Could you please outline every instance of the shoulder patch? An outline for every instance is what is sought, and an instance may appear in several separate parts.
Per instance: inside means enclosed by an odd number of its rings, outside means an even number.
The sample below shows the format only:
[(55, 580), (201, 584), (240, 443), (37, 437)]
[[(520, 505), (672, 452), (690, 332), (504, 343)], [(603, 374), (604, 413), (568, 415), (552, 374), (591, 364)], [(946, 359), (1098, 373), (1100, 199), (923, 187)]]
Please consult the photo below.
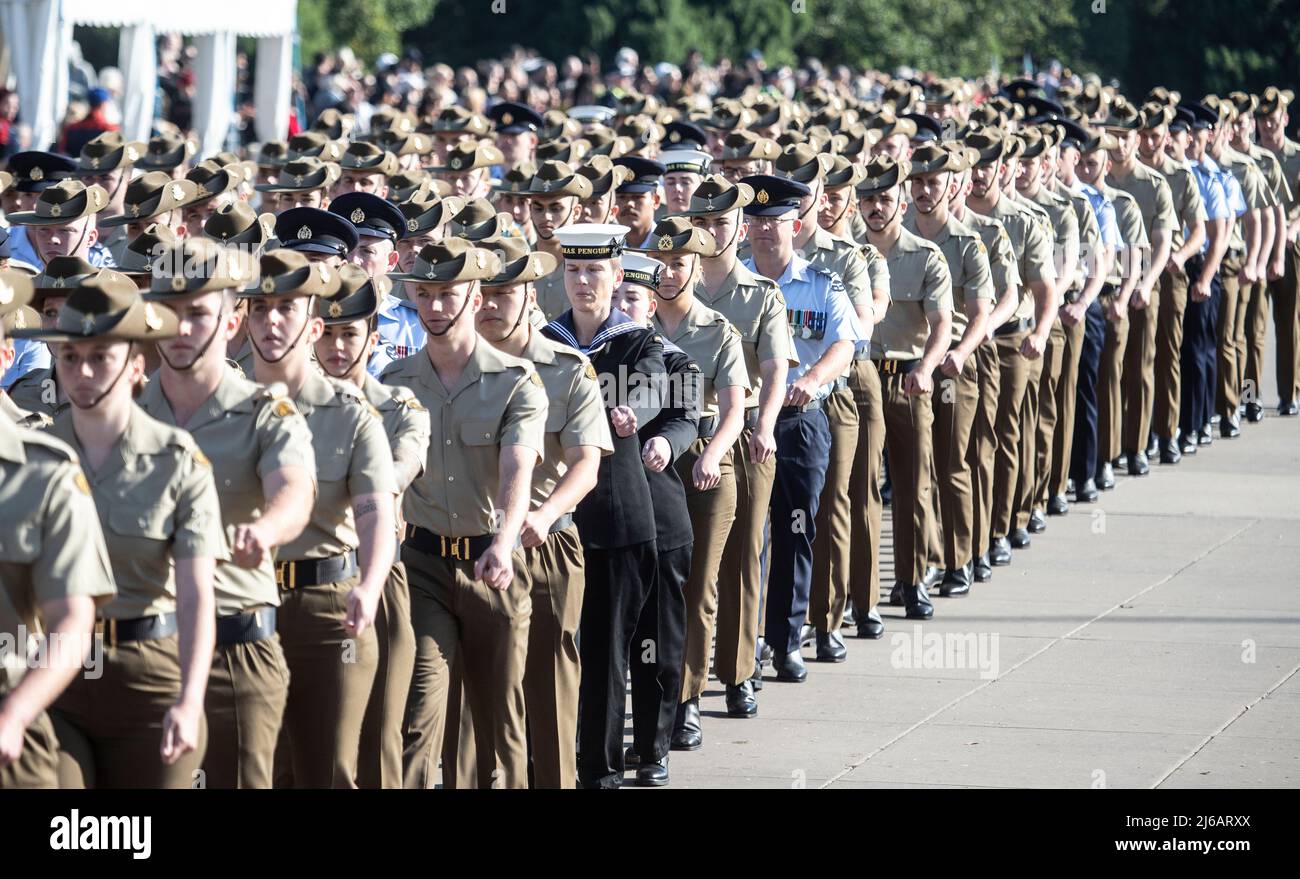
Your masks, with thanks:
[(272, 410), (274, 415), (281, 418), (296, 414), (296, 409), (291, 400), (287, 398), (280, 398), (275, 401), (275, 404)]
[(90, 486), (83, 472), (79, 468), (73, 478), (73, 483), (75, 487), (85, 495), (90, 495), (91, 491)]
[(529, 374), (529, 380), (538, 387), (544, 387), (544, 383), (539, 374), (533, 369)]
[(977, 238), (975, 243), (977, 248), (979, 252), (983, 254), (987, 254), (987, 249), (983, 241)]
[(202, 450), (196, 447), (193, 451), (193, 455), (196, 461), (201, 465), (210, 469), (212, 465), (211, 462), (203, 452)]
[(583, 373), (587, 378), (594, 381), (597, 380), (597, 374), (593, 366), (590, 361), (585, 363)]
[(367, 401), (366, 405), (371, 414), (377, 419), (382, 420), (382, 416), (380, 412), (376, 407), (371, 404), (370, 405)]

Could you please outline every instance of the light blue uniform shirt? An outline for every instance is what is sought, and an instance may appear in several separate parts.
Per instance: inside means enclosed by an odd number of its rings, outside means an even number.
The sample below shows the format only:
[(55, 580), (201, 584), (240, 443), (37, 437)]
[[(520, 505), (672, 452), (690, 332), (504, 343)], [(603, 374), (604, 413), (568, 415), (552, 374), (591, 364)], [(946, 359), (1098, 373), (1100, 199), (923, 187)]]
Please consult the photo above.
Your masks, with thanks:
[[(1190, 162), (1190, 166), (1204, 202), (1208, 220), (1218, 220), (1229, 219), (1245, 211), (1245, 203), (1238, 184), (1236, 188), (1237, 195), (1242, 209), (1238, 212), (1231, 199), (1231, 191), (1225, 188), (1224, 173), (1209, 155), (1203, 155), (1200, 162)], [(1209, 240), (1208, 234), (1201, 247), (1200, 254), (1208, 252)], [(1232, 178), (1231, 172), (1227, 172), (1226, 176)], [(1235, 177), (1232, 182), (1236, 184)]]
[[(805, 374), (836, 341), (851, 341), (856, 347), (870, 338), (863, 330), (839, 275), (814, 265), (796, 253), (782, 276), (776, 280), (784, 297), (799, 365), (788, 370), (787, 387)], [(824, 399), (834, 390), (833, 380), (820, 387), (813, 399)], [(749, 270), (760, 275), (751, 258), (743, 263)]]
[[(44, 263), (37, 255), (33, 245), (28, 236), (28, 227), (24, 226), (11, 227), (9, 242), (12, 249), (13, 258), (26, 262), (40, 270), (44, 270)], [(115, 263), (107, 247), (97, 241), (89, 249), (87, 260), (90, 264), (96, 267), (115, 267)]]
[(368, 372), (377, 378), (391, 362), (404, 358), (420, 350), (425, 344), (427, 334), (420, 321), (415, 306), (405, 299), (390, 294), (385, 296), (377, 311), (377, 321), (380, 340), (372, 354), (367, 367)]
[(0, 379), (0, 386), (7, 390), (17, 380), (32, 371), (49, 367), (53, 364), (50, 352), (45, 342), (29, 339), (12, 339), (16, 357), (13, 364)]
[(1124, 243), (1118, 225), (1113, 203), (1100, 191), (1076, 178), (1075, 185), (1075, 191), (1084, 195), (1088, 200), (1094, 212), (1100, 229), (1102, 242), (1104, 246), (1115, 248), (1117, 252), (1124, 248)]

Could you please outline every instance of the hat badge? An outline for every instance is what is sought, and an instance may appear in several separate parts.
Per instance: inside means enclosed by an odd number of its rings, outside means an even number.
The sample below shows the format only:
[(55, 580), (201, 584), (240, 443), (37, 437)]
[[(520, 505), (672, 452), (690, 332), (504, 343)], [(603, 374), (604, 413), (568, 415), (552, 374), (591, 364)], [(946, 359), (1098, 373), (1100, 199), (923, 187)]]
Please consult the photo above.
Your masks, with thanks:
[(56, 203), (50, 206), (50, 215), (57, 218), (61, 216), (62, 210), (60, 205)]
[(260, 287), (261, 291), (266, 294), (275, 293), (275, 283), (273, 277), (267, 277), (262, 280)]
[(132, 217), (138, 217), (140, 213), (140, 205), (134, 203), (129, 206), (130, 213)]
[(206, 185), (207, 184), (199, 184), (195, 194), (199, 197), (206, 197), (211, 194)]
[(459, 156), (455, 156), (450, 160), (449, 165), (452, 169), (459, 169), (462, 164), (462, 160)]
[(93, 169), (98, 169), (100, 160), (99, 156), (91, 156), (88, 161), (89, 167)]
[(56, 277), (52, 279), (51, 286), (55, 288), (63, 288), (65, 285), (65, 279), (62, 277)]
[(341, 316), (343, 312), (343, 308), (339, 302), (335, 301), (329, 304), (328, 312), (330, 317), (337, 318)]
[(31, 168), (29, 175), (30, 179), (35, 182), (41, 182), (44, 178), (44, 172), (42, 168), (38, 166)]
[(180, 275), (172, 277), (171, 286), (173, 291), (178, 293), (185, 290), (186, 284), (184, 277)]
[(760, 189), (755, 198), (756, 202), (760, 204), (768, 204), (770, 197), (765, 189)]
[(94, 329), (96, 317), (95, 314), (87, 313), (83, 315), (81, 323), (83, 333), (89, 335)]
[(303, 179), (303, 175), (293, 175), (295, 186), (301, 186)]
[(543, 271), (544, 265), (540, 255), (534, 257), (534, 270), (537, 274), (541, 275)]
[(328, 268), (325, 263), (321, 262), (322, 263), (317, 263), (318, 271), (322, 283), (329, 283), (331, 276)]
[(425, 276), (429, 279), (434, 279), (436, 276), (436, 270), (434, 265), (429, 264)]
[(171, 193), (174, 200), (181, 201), (184, 197), (184, 189), (180, 183), (174, 183), (171, 188)]
[(481, 269), (485, 267), (486, 263), (486, 258), (483, 251), (480, 250), (475, 253), (475, 261), (478, 268)]
[(97, 189), (92, 189), (90, 192), (90, 198), (95, 208), (99, 208), (102, 200), (101, 192)]
[(365, 221), (366, 217), (364, 212), (361, 208), (355, 208), (350, 215), (350, 219), (353, 224), (359, 224)]
[[(146, 303), (144, 313), (145, 324), (148, 329), (152, 331), (157, 331), (161, 329), (163, 325), (163, 319), (151, 303)], [(183, 284), (182, 277), (175, 280), (181, 280)]]
[(311, 229), (306, 225), (302, 225), (297, 231), (296, 236), (298, 240), (307, 240), (311, 239), (313, 234)]
[(419, 228), (419, 224), (416, 218), (412, 218), (407, 221), (407, 228), (409, 232), (414, 232)]
[(18, 310), (15, 314), (13, 328), (16, 329), (24, 329), (27, 327), (25, 315), (23, 310)]
[(671, 250), (673, 245), (673, 240), (672, 236), (664, 233), (658, 241), (658, 250)]
[(513, 117), (511, 113), (507, 112), (502, 115), (501, 120), (503, 124), (508, 126), (514, 122)]
[(128, 147), (125, 152), (126, 157), (129, 162), (135, 162), (139, 156), (138, 152), (135, 147)]

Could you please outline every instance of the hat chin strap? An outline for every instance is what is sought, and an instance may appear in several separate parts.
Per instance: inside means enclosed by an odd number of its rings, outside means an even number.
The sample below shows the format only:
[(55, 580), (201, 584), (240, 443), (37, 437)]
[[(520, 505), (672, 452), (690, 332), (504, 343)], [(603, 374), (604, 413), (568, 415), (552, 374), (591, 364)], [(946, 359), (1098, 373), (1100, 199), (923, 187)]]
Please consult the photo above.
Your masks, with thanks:
[(163, 351), (162, 345), (157, 346), (159, 355), (169, 368), (175, 371), (180, 372), (191, 370), (201, 361), (220, 331), (224, 317), (223, 309), (223, 318), (218, 320), (217, 325), (187, 366), (178, 366), (173, 364)]
[(303, 325), (294, 339), (282, 354), (276, 359), (267, 358), (256, 342), (250, 328), (248, 339), (249, 343), (264, 362), (270, 364), (279, 363), (293, 351), (301, 340), (308, 324), (310, 323), (315, 295), (308, 297), (306, 316)]
[(435, 332), (421, 319), (421, 324), (427, 334), (436, 337), (442, 337), (452, 330), (463, 314), (467, 307), (472, 297), (472, 292), (466, 296), (464, 304), (448, 324), (445, 329), (440, 332)]
[(104, 391), (94, 398), (92, 402), (85, 406), (80, 406), (70, 394), (68, 397), (69, 401), (77, 408), (84, 411), (96, 408), (116, 386), (122, 378), (131, 361), (130, 343), (128, 343), (128, 353), (124, 361), (123, 367), (119, 371), (117, 375)]
[(366, 348), (369, 347), (369, 333), (367, 333), (367, 342), (363, 345), (361, 350), (357, 356), (351, 361), (341, 374), (335, 374), (329, 371), (324, 362), (320, 362), (321, 369), (328, 375), (333, 378), (340, 380), (345, 380), (349, 374), (353, 371), (361, 360), (366, 354)]

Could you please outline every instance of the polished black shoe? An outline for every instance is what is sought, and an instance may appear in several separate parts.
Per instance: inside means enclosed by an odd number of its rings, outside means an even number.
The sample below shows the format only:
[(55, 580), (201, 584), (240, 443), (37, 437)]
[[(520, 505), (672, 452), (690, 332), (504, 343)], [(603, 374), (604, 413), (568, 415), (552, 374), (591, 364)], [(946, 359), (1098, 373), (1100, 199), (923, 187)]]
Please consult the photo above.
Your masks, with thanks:
[(756, 716), (758, 707), (752, 682), (748, 680), (739, 685), (727, 685), (725, 699), (726, 709), (729, 717), (746, 718)]
[(921, 586), (927, 591), (936, 587), (942, 582), (943, 576), (943, 570), (935, 566), (927, 566), (924, 573)]
[(818, 632), (816, 636), (816, 661), (821, 662), (835, 663), (842, 662), (846, 659), (847, 651), (843, 638), (839, 631), (833, 631), (825, 633)]
[(1293, 417), (1300, 413), (1300, 407), (1293, 401), (1280, 401), (1277, 411), (1279, 416), (1286, 417)]
[(1180, 449), (1180, 444), (1177, 439), (1167, 439), (1161, 438), (1159, 441), (1159, 460), (1162, 465), (1173, 465), (1179, 463), (1182, 457), (1182, 453)]
[(625, 759), (625, 765), (629, 767), (639, 765), (640, 761), (640, 758), (634, 747), (629, 746), (625, 751), (624, 757)]
[(850, 598), (846, 603), (841, 622), (842, 625), (854, 625), (856, 621), (855, 608)]
[(755, 692), (762, 691), (764, 683), (762, 673), (763, 664), (760, 662), (756, 662), (753, 675), (749, 678), (749, 682)]
[(1031, 543), (1031, 539), (1030, 532), (1026, 529), (1016, 528), (1011, 531), (1007, 538), (1010, 545), (1013, 549), (1021, 549), (1028, 548)]
[(698, 697), (679, 704), (677, 710), (670, 742), (670, 750), (687, 751), (693, 751), (702, 747), (702, 731)]
[(987, 553), (975, 559), (973, 566), (973, 575), (975, 582), (987, 582), (991, 580), (992, 574), (992, 568), (989, 556)]
[(1233, 415), (1232, 417), (1221, 420), (1219, 426), (1220, 432), (1220, 436), (1225, 439), (1233, 439), (1239, 437), (1241, 433), (1240, 420), (1239, 416)]
[(888, 602), (890, 606), (898, 607), (903, 605), (902, 583), (896, 582), (891, 588)]
[(666, 754), (658, 761), (641, 764), (637, 769), (635, 781), (636, 786), (663, 786), (668, 784), (669, 780), (668, 761), (670, 756)]
[(1178, 447), (1182, 455), (1195, 455), (1198, 450), (1198, 445), (1195, 433), (1181, 434), (1178, 441)]
[(1075, 492), (1075, 503), (1092, 503), (1096, 502), (1099, 496), (1099, 491), (1094, 481), (1089, 479)]
[(875, 640), (883, 636), (885, 627), (877, 609), (873, 608), (857, 621), (857, 637), (866, 639)]
[(1207, 422), (1207, 426), (1216, 426), (1220, 423), (1221, 419), (1220, 415), (1216, 413), (1211, 416), (1209, 422)]
[(1048, 501), (1046, 510), (1049, 515), (1057, 516), (1069, 514), (1069, 504), (1067, 498), (1063, 495), (1053, 495)]
[(998, 537), (992, 539), (988, 555), (990, 563), (994, 566), (1002, 566), (1010, 564), (1012, 555), (1011, 550), (1011, 543), (1007, 537)]
[(941, 597), (953, 597), (967, 595), (971, 589), (973, 563), (968, 563), (958, 569), (946, 571), (939, 593)]
[(1100, 471), (1095, 481), (1096, 487), (1100, 490), (1112, 490), (1115, 485), (1113, 465), (1109, 462), (1105, 462), (1100, 466)]
[(784, 682), (803, 682), (807, 676), (807, 670), (799, 651), (795, 651), (788, 654), (776, 657), (772, 663), (777, 674), (777, 680)]
[(904, 595), (907, 619), (929, 619), (933, 616), (934, 608), (925, 589), (916, 585), (904, 585)]
[(1160, 453), (1160, 442), (1158, 437), (1153, 432), (1150, 437), (1149, 443), (1145, 451), (1146, 455), (1148, 459), (1156, 458)]
[(767, 644), (765, 637), (759, 636), (756, 641), (759, 657), (759, 665), (766, 665), (771, 664), (774, 655), (771, 646)]
[(1196, 441), (1199, 446), (1210, 446), (1213, 442), (1213, 435), (1211, 425), (1207, 424), (1201, 427), (1196, 434)]
[(1030, 515), (1027, 529), (1029, 533), (1034, 534), (1042, 533), (1046, 530), (1047, 524), (1045, 516), (1042, 510), (1037, 509), (1033, 509)]
[(800, 637), (800, 646), (807, 646), (813, 643), (816, 638), (817, 631), (810, 623), (804, 623), (801, 628)]
[(1130, 476), (1144, 476), (1149, 474), (1150, 470), (1148, 455), (1146, 451), (1140, 451), (1130, 454), (1128, 462), (1128, 472)]
[(1120, 452), (1122, 453), (1110, 462), (1115, 470), (1124, 470), (1128, 469), (1130, 456), (1128, 452)]
[(1253, 423), (1258, 423), (1263, 421), (1264, 417), (1264, 409), (1256, 402), (1250, 402), (1245, 404), (1244, 409), (1244, 417), (1246, 421)]

